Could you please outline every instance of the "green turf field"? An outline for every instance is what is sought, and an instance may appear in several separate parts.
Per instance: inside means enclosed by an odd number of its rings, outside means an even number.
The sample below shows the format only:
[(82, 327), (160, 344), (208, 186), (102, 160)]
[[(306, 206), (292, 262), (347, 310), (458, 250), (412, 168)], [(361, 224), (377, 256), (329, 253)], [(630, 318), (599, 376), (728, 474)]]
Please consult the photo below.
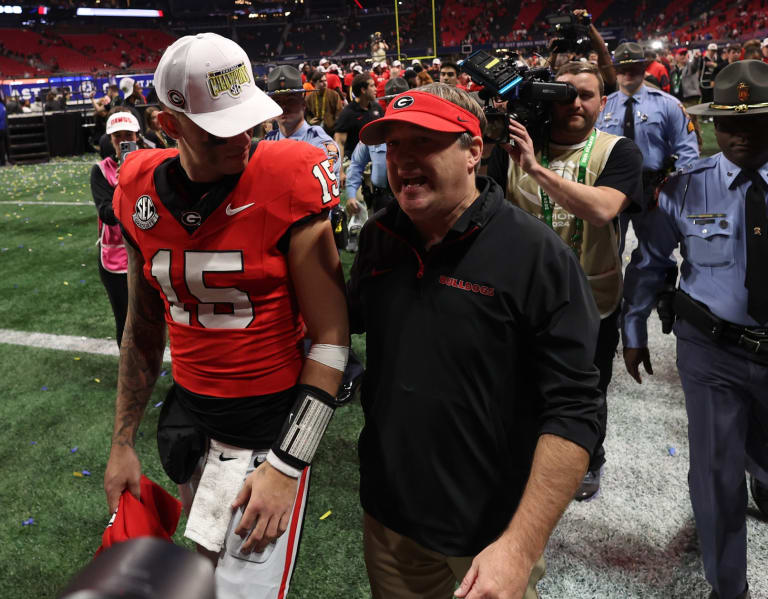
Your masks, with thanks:
[[(75, 572), (88, 563), (98, 546), (108, 515), (101, 483), (109, 448), (117, 368), (117, 358), (0, 344), (2, 369), (0, 415), (5, 430), (0, 442), (0, 539), (0, 563), (1, 597), (53, 598)], [(0, 189), (4, 189), (0, 211), (0, 328), (6, 329), (114, 339), (114, 320), (98, 275), (96, 249), (97, 223), (88, 183), (94, 155), (42, 165), (0, 168)], [(369, 597), (362, 555), (355, 442), (363, 421), (358, 401), (337, 411), (315, 462), (301, 547), (290, 596), (301, 598)], [(137, 447), (146, 474), (174, 492), (159, 464), (154, 439), (159, 404), (170, 383), (170, 376), (162, 376), (146, 414)], [(705, 155), (717, 150), (710, 124), (704, 123)], [(362, 358), (365, 340), (356, 336), (352, 343)], [(50, 206), (42, 202), (77, 202), (81, 205)], [(343, 259), (347, 273), (353, 256), (344, 253)], [(178, 532), (175, 541), (189, 547)], [(318, 519), (328, 511), (333, 512), (325, 520)]]

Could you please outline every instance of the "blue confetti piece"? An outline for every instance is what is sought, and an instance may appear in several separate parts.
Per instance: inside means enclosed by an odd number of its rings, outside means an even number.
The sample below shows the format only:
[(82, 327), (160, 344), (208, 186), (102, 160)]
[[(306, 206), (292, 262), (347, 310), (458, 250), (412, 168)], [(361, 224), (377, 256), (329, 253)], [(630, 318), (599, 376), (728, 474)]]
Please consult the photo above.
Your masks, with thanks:
[(72, 453), (74, 453), (78, 451), (79, 447), (77, 446), (73, 447), (70, 451)]
[(36, 441), (32, 441), (31, 440), (30, 445), (36, 445), (37, 443)]
[(41, 388), (42, 391), (47, 391), (48, 389), (48, 387), (46, 386), (44, 386), (42, 387)]
[(22, 521), (22, 525), (25, 526), (33, 525), (34, 523), (34, 519), (32, 518), (28, 518), (30, 519), (24, 520)]
[(156, 408), (162, 406), (163, 402), (164, 401), (160, 401), (160, 402), (154, 404), (154, 408), (155, 406)]
[(83, 279), (82, 278), (79, 282), (81, 283), (79, 284), (85, 284), (86, 281)]
[(166, 375), (168, 374), (167, 370), (162, 370), (159, 376), (162, 377), (168, 376)]
[(24, 245), (23, 244), (19, 244), (17, 247), (20, 249), (24, 248)]
[(82, 470), (82, 474), (85, 476), (90, 476), (91, 474), (90, 472), (86, 470)]
[(675, 448), (671, 446), (668, 447), (668, 452), (670, 456), (675, 457), (677, 453)]

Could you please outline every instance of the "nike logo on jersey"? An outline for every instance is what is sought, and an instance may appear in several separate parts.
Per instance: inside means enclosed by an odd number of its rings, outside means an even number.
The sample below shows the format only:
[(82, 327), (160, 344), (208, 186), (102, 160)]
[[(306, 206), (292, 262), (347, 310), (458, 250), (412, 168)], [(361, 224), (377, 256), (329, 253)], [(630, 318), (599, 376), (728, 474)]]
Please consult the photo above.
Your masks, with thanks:
[(461, 122), (472, 122), (468, 119), (463, 119), (462, 117), (458, 116), (457, 115), (457, 120)]
[(228, 204), (225, 211), (228, 216), (232, 216), (254, 205), (254, 203), (250, 203), (237, 208), (232, 208), (230, 204), (232, 203)]
[(221, 454), (220, 452), (219, 460), (223, 462), (237, 459), (237, 457), (225, 457), (222, 452)]

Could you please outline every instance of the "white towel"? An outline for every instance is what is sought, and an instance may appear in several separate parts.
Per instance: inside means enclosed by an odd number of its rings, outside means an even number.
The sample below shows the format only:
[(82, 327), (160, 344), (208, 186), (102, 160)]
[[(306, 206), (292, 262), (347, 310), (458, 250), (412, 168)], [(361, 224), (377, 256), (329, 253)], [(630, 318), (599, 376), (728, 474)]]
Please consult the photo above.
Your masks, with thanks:
[(210, 551), (219, 552), (223, 546), (229, 522), (233, 514), (231, 505), (241, 488), (253, 454), (252, 450), (235, 447), (212, 439), (200, 481), (194, 498), (184, 535)]

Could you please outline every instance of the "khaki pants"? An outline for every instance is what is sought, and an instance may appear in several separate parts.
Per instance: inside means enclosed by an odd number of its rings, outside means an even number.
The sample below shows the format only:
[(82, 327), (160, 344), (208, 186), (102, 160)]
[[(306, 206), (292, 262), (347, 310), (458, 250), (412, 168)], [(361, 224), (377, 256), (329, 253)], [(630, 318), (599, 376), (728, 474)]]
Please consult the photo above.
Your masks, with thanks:
[[(451, 599), (456, 588), (470, 568), (474, 556), (460, 557), (451, 557), (428, 549), (412, 540), (389, 529), (367, 514), (364, 514), (364, 555), (373, 599)], [(543, 556), (535, 565), (531, 574), (528, 585), (522, 599), (538, 599), (536, 584), (545, 574), (545, 562)]]

